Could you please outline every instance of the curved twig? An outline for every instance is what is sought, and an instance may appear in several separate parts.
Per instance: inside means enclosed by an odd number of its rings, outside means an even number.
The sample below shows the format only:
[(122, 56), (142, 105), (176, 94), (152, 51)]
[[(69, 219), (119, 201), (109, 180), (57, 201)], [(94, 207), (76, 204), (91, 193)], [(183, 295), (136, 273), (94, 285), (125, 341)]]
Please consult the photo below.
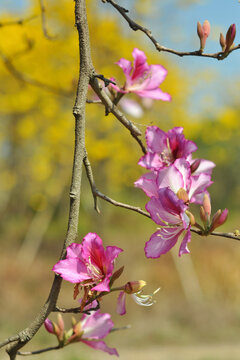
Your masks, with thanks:
[(123, 7), (119, 5), (113, 0), (103, 0), (104, 3), (108, 3), (112, 5), (121, 15), (127, 22), (130, 28), (135, 31), (140, 31), (144, 33), (151, 41), (159, 52), (163, 51), (164, 52), (172, 53), (173, 54), (181, 57), (186, 56), (197, 56), (216, 59), (218, 60), (222, 60), (226, 58), (230, 53), (240, 48), (240, 44), (239, 44), (231, 49), (226, 53), (222, 52), (222, 51), (215, 53), (210, 54), (204, 53), (200, 50), (186, 52), (182, 52), (162, 46), (159, 42), (155, 39), (150, 30), (138, 24), (130, 18), (127, 14), (129, 11)]
[(50, 351), (55, 350), (57, 350), (63, 347), (59, 345), (58, 345), (54, 347), (50, 347), (34, 351), (22, 352), (18, 351), (17, 354), (17, 355), (26, 356), (39, 354)]

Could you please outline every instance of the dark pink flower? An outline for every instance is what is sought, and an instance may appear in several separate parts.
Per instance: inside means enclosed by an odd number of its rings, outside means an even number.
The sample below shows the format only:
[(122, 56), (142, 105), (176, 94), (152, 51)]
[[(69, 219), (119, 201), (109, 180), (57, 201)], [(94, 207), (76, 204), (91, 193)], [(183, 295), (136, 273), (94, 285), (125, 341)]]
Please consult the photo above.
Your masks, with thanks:
[(92, 290), (101, 291), (110, 291), (109, 284), (110, 278), (111, 278), (114, 266), (114, 260), (123, 250), (115, 246), (108, 246), (104, 249), (101, 238), (96, 233), (89, 233), (84, 237), (82, 244), (72, 243), (67, 249), (67, 254), (66, 259), (60, 261), (53, 266), (53, 271), (58, 274), (64, 279), (73, 283), (78, 283), (82, 286), (92, 286)]
[(151, 126), (146, 129), (147, 154), (140, 159), (138, 164), (148, 169), (155, 170), (159, 170), (173, 163), (177, 159), (182, 158), (186, 158), (198, 149), (195, 143), (189, 140), (185, 139), (182, 127), (176, 127), (166, 132), (160, 129), (156, 126)]
[(143, 51), (136, 48), (133, 49), (132, 55), (134, 59), (133, 65), (132, 67), (132, 63), (124, 58), (121, 58), (117, 63), (122, 69), (126, 77), (126, 81), (123, 88), (119, 88), (113, 85), (118, 92), (125, 93), (135, 93), (141, 97), (143, 97), (166, 101), (170, 101), (171, 99), (170, 95), (162, 91), (159, 86), (164, 80), (167, 74), (167, 70), (163, 66), (159, 65), (148, 65), (146, 56)]

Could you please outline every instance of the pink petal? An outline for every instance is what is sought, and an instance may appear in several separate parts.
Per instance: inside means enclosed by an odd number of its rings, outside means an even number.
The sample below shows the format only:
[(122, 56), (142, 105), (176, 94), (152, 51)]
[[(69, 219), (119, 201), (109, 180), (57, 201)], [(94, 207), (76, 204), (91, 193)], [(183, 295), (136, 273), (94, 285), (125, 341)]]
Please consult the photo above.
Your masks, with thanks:
[(181, 254), (186, 254), (190, 252), (187, 246), (188, 242), (192, 241), (191, 240), (191, 235), (190, 228), (186, 233), (181, 243), (179, 250), (179, 256), (183, 255)]
[(83, 250), (82, 255), (87, 263), (89, 262), (89, 259), (91, 259), (91, 264), (96, 265), (101, 269), (102, 265), (102, 259), (104, 256), (104, 248), (102, 243), (102, 239), (95, 233), (88, 233), (83, 239), (82, 244), (82, 248)]
[(111, 319), (111, 318), (110, 314), (106, 313), (100, 313), (100, 311), (96, 311), (90, 315), (85, 316), (82, 322), (81, 323), (83, 332), (82, 339), (101, 339), (107, 336), (109, 332), (110, 332), (114, 325)]
[(97, 291), (105, 291), (109, 292), (110, 290), (109, 285), (111, 274), (110, 272), (109, 276), (106, 276), (103, 281), (98, 284), (92, 288), (92, 290)]
[(80, 244), (75, 243), (71, 244), (71, 245), (67, 247), (67, 259), (68, 257), (75, 258), (81, 258), (82, 250), (82, 245)]
[(90, 278), (85, 264), (77, 258), (68, 258), (64, 260), (60, 260), (57, 264), (55, 264), (52, 270), (56, 273), (60, 275), (65, 280), (69, 281), (73, 283), (79, 283), (82, 281), (87, 280)]
[(141, 157), (138, 163), (139, 165), (148, 169), (157, 170), (159, 170), (166, 166), (164, 162), (162, 161), (157, 153), (152, 153), (148, 152), (148, 153)]
[(133, 83), (139, 79), (140, 77), (144, 77), (146, 73), (147, 72), (149, 71), (149, 67), (146, 61), (146, 56), (144, 52), (136, 48), (133, 49), (132, 55), (134, 59), (133, 71), (131, 79), (132, 84)]
[(189, 192), (190, 203), (197, 203), (202, 204), (204, 194), (206, 193), (206, 189), (213, 183), (211, 180), (211, 175), (209, 174), (201, 173), (200, 175), (191, 177), (191, 184)]
[(166, 146), (167, 136), (165, 132), (160, 129), (156, 126), (148, 126), (146, 130), (146, 141), (148, 148), (148, 150), (150, 150), (154, 153), (162, 153)]
[(164, 92), (159, 88), (155, 88), (157, 89), (147, 90), (149, 89), (143, 90), (138, 90), (134, 91), (135, 93), (141, 97), (145, 97), (157, 100), (167, 101), (171, 101), (171, 97), (170, 94)]
[(167, 70), (161, 65), (157, 64), (158, 65), (150, 65), (149, 67), (149, 71), (151, 75), (147, 80), (148, 80), (148, 84), (145, 84), (148, 86), (144, 89), (148, 90), (152, 90), (158, 88), (159, 86), (164, 80), (167, 74)]
[(180, 188), (184, 188), (184, 181), (183, 176), (180, 171), (176, 168), (174, 164), (172, 166), (171, 164), (168, 168), (162, 169), (162, 170), (158, 172), (157, 181), (158, 188), (163, 188), (167, 187), (169, 188), (176, 194)]
[(158, 197), (158, 188), (156, 182), (156, 173), (152, 172), (148, 173), (147, 173), (140, 177), (134, 184), (136, 187), (140, 188), (145, 192), (147, 196), (151, 197), (153, 196)]
[(154, 233), (150, 238), (150, 240), (146, 243), (145, 248), (145, 254), (147, 258), (157, 258), (166, 253), (175, 245), (180, 235), (183, 231), (184, 230), (181, 226), (176, 228), (163, 228)]
[(125, 315), (126, 313), (126, 293), (123, 291), (122, 290), (119, 294), (117, 301), (117, 313), (120, 315)]
[[(200, 159), (200, 163), (197, 169), (196, 170), (193, 174), (194, 176), (196, 175), (200, 175), (200, 173), (211, 174), (213, 169), (216, 165), (216, 164), (211, 161), (203, 159)], [(191, 164), (197, 160), (195, 159), (193, 160), (192, 160)]]
[(90, 341), (82, 340), (80, 341), (91, 347), (97, 350), (101, 350), (108, 353), (108, 354), (113, 355), (120, 356), (115, 348), (109, 348), (104, 341)]
[(125, 75), (127, 80), (129, 81), (130, 79), (130, 74), (132, 69), (132, 65), (130, 61), (125, 59), (126, 58), (121, 58), (116, 64), (121, 67)]

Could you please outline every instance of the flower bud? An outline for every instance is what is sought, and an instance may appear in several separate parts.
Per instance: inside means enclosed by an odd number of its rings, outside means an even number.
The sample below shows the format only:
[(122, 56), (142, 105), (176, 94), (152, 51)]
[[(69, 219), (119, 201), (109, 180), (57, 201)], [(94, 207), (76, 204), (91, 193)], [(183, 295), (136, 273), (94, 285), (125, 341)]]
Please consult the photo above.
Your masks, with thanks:
[(222, 225), (226, 222), (228, 215), (228, 209), (224, 209), (222, 212), (222, 210), (218, 210), (213, 217), (211, 225), (209, 232), (211, 232), (217, 228), (218, 227)]
[(199, 37), (200, 41), (200, 50), (203, 51), (205, 47), (207, 37), (209, 36), (210, 32), (210, 24), (208, 20), (205, 20), (202, 26), (199, 21), (197, 24), (197, 33)]
[(208, 217), (209, 218), (211, 214), (211, 204), (209, 196), (206, 194), (204, 194), (203, 203), (203, 208), (205, 212)]
[(55, 334), (55, 330), (54, 329), (56, 325), (56, 323), (54, 327), (52, 320), (51, 322), (51, 320), (47, 318), (44, 322), (45, 329), (50, 333)]
[(207, 221), (207, 216), (203, 207), (204, 206), (200, 206), (200, 217), (203, 223), (205, 224)]
[(225, 52), (228, 52), (233, 44), (236, 34), (236, 25), (234, 24), (232, 24), (229, 28), (226, 35), (226, 47)]
[(221, 33), (220, 32), (220, 37), (219, 41), (223, 52), (225, 51), (226, 47), (226, 43), (224, 35)]
[(201, 162), (201, 159), (196, 159), (192, 164), (190, 167), (191, 171), (191, 174), (193, 174), (198, 168)]
[(139, 292), (145, 285), (146, 287), (146, 282), (142, 280), (137, 280), (139, 281), (131, 281), (126, 284), (125, 284), (124, 288), (124, 292), (128, 294), (133, 294)]

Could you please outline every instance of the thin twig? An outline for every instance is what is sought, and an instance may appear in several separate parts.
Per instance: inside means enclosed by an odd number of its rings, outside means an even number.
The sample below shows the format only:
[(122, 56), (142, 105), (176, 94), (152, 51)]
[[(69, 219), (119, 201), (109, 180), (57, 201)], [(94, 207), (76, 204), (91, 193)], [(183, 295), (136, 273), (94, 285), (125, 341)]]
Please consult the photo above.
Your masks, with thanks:
[(44, 0), (39, 0), (41, 13), (42, 28), (44, 36), (49, 40), (55, 40), (56, 38), (56, 36), (51, 36), (48, 31), (47, 28), (46, 22), (46, 18), (45, 13), (46, 13), (46, 9), (44, 5)]
[(96, 310), (100, 309), (100, 305), (98, 301), (98, 305), (95, 307), (91, 308), (87, 310), (81, 310), (81, 306), (72, 308), (62, 308), (58, 306), (57, 305), (53, 311), (53, 312), (70, 313), (81, 313), (89, 315), (92, 311), (98, 311)]
[(0, 29), (1, 27), (10, 26), (19, 25), (23, 25), (28, 22), (38, 17), (36, 16), (38, 15), (33, 15), (29, 17), (24, 19), (11, 20), (7, 21), (0, 22)]
[(141, 208), (130, 205), (124, 203), (118, 202), (105, 195), (98, 190), (95, 184), (92, 168), (87, 156), (87, 153), (85, 153), (84, 162), (85, 168), (87, 175), (91, 188), (94, 200), (95, 211), (99, 212), (99, 210), (97, 206), (97, 197), (101, 198), (115, 206), (120, 207), (137, 212), (149, 218), (150, 218), (150, 215), (146, 212), (141, 209)]
[(133, 137), (138, 143), (142, 149), (143, 153), (146, 153), (146, 149), (141, 140), (139, 137), (141, 135), (141, 131), (129, 120), (122, 113), (118, 108), (112, 101), (98, 82), (94, 74), (90, 80), (90, 84), (92, 88), (105, 106), (108, 112), (110, 112), (128, 129)]
[(50, 347), (34, 351), (22, 352), (18, 351), (17, 354), (17, 355), (26, 356), (32, 355), (39, 354), (50, 351), (55, 350), (62, 348), (59, 344), (58, 346), (52, 347)]
[(177, 51), (173, 49), (168, 48), (164, 46), (160, 45), (160, 43), (155, 39), (150, 30), (138, 24), (130, 18), (127, 14), (129, 11), (116, 3), (114, 0), (107, 0), (103, 1), (103, 2), (111, 4), (121, 15), (127, 22), (130, 28), (135, 31), (140, 31), (144, 33), (151, 41), (159, 52), (163, 51), (164, 52), (172, 53), (173, 54), (181, 57), (186, 56), (197, 56), (209, 58), (213, 58), (218, 60), (222, 60), (226, 58), (230, 53), (240, 48), (240, 44), (239, 44), (231, 49), (230, 49), (228, 53), (225, 53), (221, 51), (219, 52), (210, 54), (204, 53), (200, 50), (184, 52)]
[(4, 65), (11, 75), (21, 82), (26, 83), (30, 85), (35, 86), (55, 94), (55, 95), (64, 96), (62, 97), (72, 98), (72, 92), (63, 90), (51, 85), (46, 84), (38, 80), (32, 78), (20, 72), (13, 64), (12, 59), (8, 57), (0, 51), (0, 57), (2, 60)]
[(14, 335), (16, 336), (12, 336), (6, 339), (0, 343), (0, 348), (1, 348), (7, 345), (12, 342), (19, 340), (19, 335)]
[(110, 330), (110, 334), (111, 333), (116, 331), (127, 330), (131, 328), (131, 325), (130, 324), (125, 326), (117, 328), (113, 328)]
[(208, 235), (223, 237), (233, 239), (239, 241), (240, 241), (240, 240), (239, 236), (238, 236), (233, 233), (216, 232), (213, 232), (207, 235), (205, 234), (200, 230), (192, 229), (191, 227), (191, 231), (201, 236), (210, 236)]

